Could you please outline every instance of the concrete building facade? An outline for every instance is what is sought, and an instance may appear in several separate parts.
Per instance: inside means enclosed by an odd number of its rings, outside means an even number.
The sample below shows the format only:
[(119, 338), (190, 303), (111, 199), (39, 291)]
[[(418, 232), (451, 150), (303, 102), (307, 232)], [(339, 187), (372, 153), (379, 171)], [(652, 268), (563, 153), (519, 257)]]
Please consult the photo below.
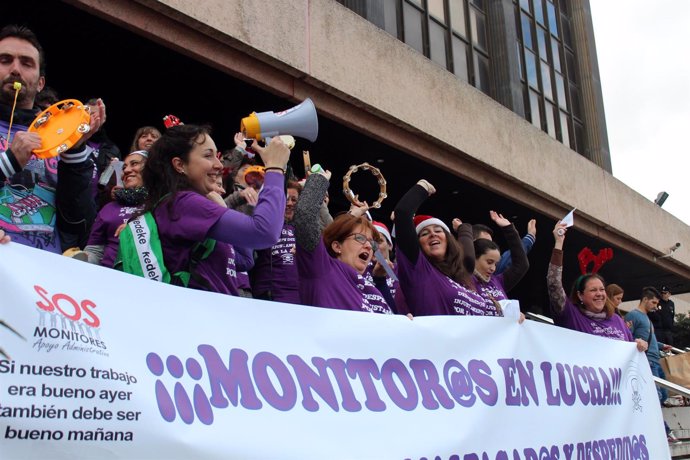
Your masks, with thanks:
[[(576, 207), (576, 229), (590, 242), (595, 240), (615, 248), (625, 258), (631, 279), (639, 271), (654, 284), (674, 285), (674, 291), (690, 291), (690, 254), (689, 227), (612, 176), (588, 0), (560, 0), (553, 11), (568, 17), (572, 36), (549, 49), (561, 48), (562, 63), (569, 52), (577, 63), (571, 80), (576, 89), (567, 93), (564, 117), (559, 116), (557, 73), (568, 81), (568, 68), (538, 73), (539, 84), (531, 92), (524, 62), (525, 44), (520, 19), (515, 16), (527, 2), (506, 0), (464, 1), (461, 5), (481, 4), (487, 33), (486, 54), (467, 51), (467, 67), (474, 68), (467, 79), (459, 77), (451, 51), (446, 50), (444, 66), (431, 57), (429, 49), (417, 50), (387, 31), (385, 16), (382, 27), (367, 17), (366, 5), (385, 7), (387, 2), (338, 2), (334, 0), (279, 0), (265, 1), (187, 0), (69, 0), (64, 3), (271, 94), (296, 103), (309, 96), (317, 106), (320, 116), (386, 145), (403, 155), (415, 158), (449, 175), (512, 201), (552, 221), (539, 228), (546, 255), (553, 241), (548, 233), (554, 222)], [(428, 5), (436, 2), (402, 0), (396, 4), (418, 4), (429, 21)], [(549, 99), (541, 79), (550, 74), (556, 89)], [(485, 72), (470, 62), (474, 57), (487, 58), (490, 65)], [(668, 247), (680, 241), (681, 247), (667, 258)], [(535, 21), (533, 32), (540, 27), (533, 9), (527, 19)], [(642, 279), (630, 284), (633, 290), (646, 282)], [(452, 2), (439, 2), (450, 11)], [(452, 44), (452, 32), (446, 31), (448, 42)], [(551, 110), (555, 115), (543, 118)]]

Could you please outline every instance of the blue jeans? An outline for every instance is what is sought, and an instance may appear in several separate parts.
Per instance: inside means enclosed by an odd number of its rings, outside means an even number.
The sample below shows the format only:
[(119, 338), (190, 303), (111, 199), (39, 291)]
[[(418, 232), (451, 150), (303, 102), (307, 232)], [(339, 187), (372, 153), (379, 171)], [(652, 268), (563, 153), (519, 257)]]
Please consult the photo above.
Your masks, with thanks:
[[(665, 374), (660, 364), (656, 362), (649, 361), (650, 368), (653, 375), (662, 379), (666, 379)], [(668, 398), (668, 393), (666, 389), (658, 386), (656, 386), (657, 392), (659, 398), (660, 404)], [(664, 420), (664, 427), (667, 435), (671, 432), (670, 428)]]
[[(648, 361), (653, 375), (662, 379), (666, 379), (665, 374), (660, 364), (657, 362)], [(660, 402), (665, 401), (668, 397), (668, 393), (666, 389), (661, 387), (657, 386), (657, 391)]]

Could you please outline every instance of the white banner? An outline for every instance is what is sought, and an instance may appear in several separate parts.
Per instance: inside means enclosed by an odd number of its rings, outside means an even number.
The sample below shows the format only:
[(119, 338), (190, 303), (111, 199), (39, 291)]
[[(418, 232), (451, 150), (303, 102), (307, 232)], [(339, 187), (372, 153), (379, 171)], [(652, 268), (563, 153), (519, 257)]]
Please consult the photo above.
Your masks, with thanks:
[(670, 457), (656, 391), (645, 355), (636, 351), (634, 344), (595, 337), (529, 321), (521, 325), (507, 318), (447, 317), (415, 318), (337, 311), (231, 297), (169, 286), (11, 243), (0, 247), (0, 349), (0, 451), (3, 459), (26, 458), (228, 459), (329, 458), (495, 460), (594, 459), (658, 459)]

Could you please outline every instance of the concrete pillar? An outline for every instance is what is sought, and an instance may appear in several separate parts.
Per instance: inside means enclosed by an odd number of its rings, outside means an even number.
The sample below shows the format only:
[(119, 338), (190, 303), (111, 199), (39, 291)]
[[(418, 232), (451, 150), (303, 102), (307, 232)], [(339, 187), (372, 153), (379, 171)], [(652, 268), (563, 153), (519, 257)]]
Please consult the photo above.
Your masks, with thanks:
[(500, 103), (522, 117), (525, 117), (524, 101), (519, 71), (519, 59), (517, 47), (517, 34), (513, 2), (509, 0), (488, 0), (486, 8), (488, 29), (487, 33), (489, 42), (491, 66), (493, 98)]
[(578, 78), (580, 86), (580, 95), (584, 127), (584, 156), (611, 174), (612, 170), (603, 101), (590, 6), (589, 0), (571, 0), (571, 29), (576, 57)]

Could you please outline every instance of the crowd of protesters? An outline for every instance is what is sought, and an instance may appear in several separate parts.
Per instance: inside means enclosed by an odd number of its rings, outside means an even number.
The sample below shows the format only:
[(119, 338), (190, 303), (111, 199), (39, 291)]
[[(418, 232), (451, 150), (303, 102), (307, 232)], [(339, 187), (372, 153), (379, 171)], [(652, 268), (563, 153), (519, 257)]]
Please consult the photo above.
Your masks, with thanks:
[[(57, 157), (42, 159), (32, 153), (43, 144), (39, 133), (26, 131), (38, 114), (58, 99), (54, 91), (45, 86), (45, 57), (37, 37), (26, 27), (9, 25), (0, 30), (0, 190), (0, 243), (14, 242), (57, 253), (65, 253), (88, 262), (153, 278), (173, 284), (225, 294), (318, 307), (410, 316), (441, 315), (503, 316), (503, 304), (530, 268), (527, 255), (536, 241), (536, 221), (531, 221), (522, 240), (513, 224), (497, 211), (488, 215), (507, 243), (504, 253), (493, 240), (493, 229), (483, 224), (473, 225), (454, 218), (451, 228), (438, 218), (417, 212), (437, 188), (422, 178), (397, 202), (392, 220), (394, 230), (370, 219), (367, 206), (353, 205), (348, 212), (332, 217), (328, 209), (329, 171), (318, 167), (300, 182), (287, 170), (290, 150), (278, 136), (263, 146), (254, 141), (250, 147), (243, 133), (236, 133), (234, 149), (220, 152), (207, 125), (178, 124), (161, 132), (150, 125), (138, 129), (125, 156), (105, 135), (106, 107), (100, 99), (90, 101), (90, 128), (77, 143)], [(554, 247), (546, 278), (552, 314), (557, 325), (589, 334), (636, 343), (639, 350), (647, 353), (654, 375), (662, 376), (658, 352), (669, 348), (674, 310), (666, 289), (645, 288), (639, 308), (621, 317), (618, 308), (624, 294), (620, 285), (606, 285), (601, 275), (589, 273), (577, 278), (568, 296), (562, 284), (563, 248), (568, 227), (559, 221), (553, 229)], [(132, 235), (134, 228), (157, 234), (143, 248)], [(140, 266), (141, 250), (155, 254), (154, 271)]]

